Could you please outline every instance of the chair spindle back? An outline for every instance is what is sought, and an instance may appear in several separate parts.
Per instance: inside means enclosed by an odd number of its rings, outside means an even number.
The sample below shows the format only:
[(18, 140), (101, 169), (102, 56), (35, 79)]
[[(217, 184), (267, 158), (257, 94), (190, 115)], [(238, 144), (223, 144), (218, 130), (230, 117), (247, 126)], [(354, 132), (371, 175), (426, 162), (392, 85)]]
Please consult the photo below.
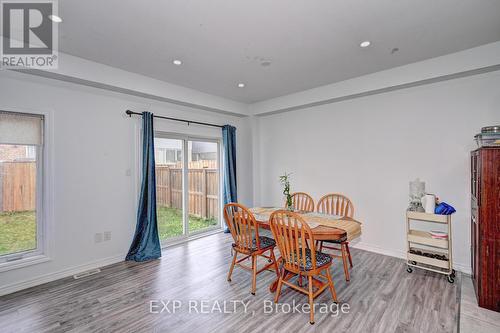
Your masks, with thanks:
[(314, 212), (314, 201), (312, 197), (308, 194), (303, 192), (296, 192), (291, 195), (292, 199), (292, 206), (294, 210), (308, 212)]
[(253, 239), (255, 239), (257, 249), (260, 249), (260, 245), (258, 231), (257, 223), (253, 214), (243, 205), (236, 203), (229, 203), (224, 206), (224, 218), (234, 240), (235, 246), (244, 251), (251, 251), (253, 246)]
[[(316, 269), (316, 257), (314, 240), (312, 232), (310, 228), (300, 215), (286, 210), (279, 210), (272, 213), (270, 220), (270, 225), (273, 235), (284, 261), (285, 269), (293, 272), (297, 272), (304, 270), (307, 265), (306, 258), (306, 249), (309, 248), (311, 253), (312, 270)], [(310, 241), (310, 248), (308, 245), (307, 239)]]
[(345, 217), (353, 217), (354, 213), (354, 206), (349, 198), (341, 194), (332, 193), (334, 194), (328, 194), (324, 196), (318, 201), (317, 208), (317, 212), (326, 214), (335, 215), (339, 215)]

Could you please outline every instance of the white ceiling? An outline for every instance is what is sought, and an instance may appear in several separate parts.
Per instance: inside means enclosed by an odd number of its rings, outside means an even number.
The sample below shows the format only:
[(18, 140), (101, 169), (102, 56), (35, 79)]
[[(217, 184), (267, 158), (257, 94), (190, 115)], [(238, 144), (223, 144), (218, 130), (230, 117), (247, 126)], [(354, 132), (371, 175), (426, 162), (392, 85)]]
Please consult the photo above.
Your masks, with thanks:
[[(442, 55), (500, 40), (500, 0), (494, 0), (301, 0), (167, 0), (60, 0), (59, 12), (64, 21), (60, 25), (60, 51), (108, 65), (234, 100), (248, 103), (260, 101)], [(373, 45), (365, 49), (359, 48), (359, 42), (369, 39)], [(182, 59), (183, 66), (172, 65), (172, 59)], [(237, 88), (237, 82), (245, 82), (246, 88)], [(400, 50), (391, 54), (394, 47)]]

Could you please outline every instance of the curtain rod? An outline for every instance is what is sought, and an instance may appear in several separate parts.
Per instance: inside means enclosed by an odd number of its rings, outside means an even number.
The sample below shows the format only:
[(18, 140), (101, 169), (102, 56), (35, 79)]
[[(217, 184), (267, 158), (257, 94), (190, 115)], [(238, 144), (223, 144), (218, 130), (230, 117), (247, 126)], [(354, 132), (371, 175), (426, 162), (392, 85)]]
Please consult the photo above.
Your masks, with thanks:
[[(223, 126), (214, 124), (201, 122), (193, 121), (182, 119), (175, 118), (169, 117), (152, 115), (156, 118), (167, 119), (167, 120), (183, 122), (189, 124), (187, 125), (194, 124), (208, 126), (223, 128)], [(130, 118), (133, 115), (142, 115), (142, 113), (134, 112), (130, 110), (126, 110), (125, 114), (126, 113)]]

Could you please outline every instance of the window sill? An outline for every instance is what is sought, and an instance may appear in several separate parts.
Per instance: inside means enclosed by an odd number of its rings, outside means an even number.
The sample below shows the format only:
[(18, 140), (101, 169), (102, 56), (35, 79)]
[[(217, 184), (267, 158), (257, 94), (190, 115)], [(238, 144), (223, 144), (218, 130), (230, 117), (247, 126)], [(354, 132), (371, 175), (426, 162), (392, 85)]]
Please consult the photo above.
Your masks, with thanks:
[(35, 255), (13, 261), (0, 263), (0, 272), (3, 272), (16, 269), (38, 264), (50, 261), (51, 259), (45, 255)]

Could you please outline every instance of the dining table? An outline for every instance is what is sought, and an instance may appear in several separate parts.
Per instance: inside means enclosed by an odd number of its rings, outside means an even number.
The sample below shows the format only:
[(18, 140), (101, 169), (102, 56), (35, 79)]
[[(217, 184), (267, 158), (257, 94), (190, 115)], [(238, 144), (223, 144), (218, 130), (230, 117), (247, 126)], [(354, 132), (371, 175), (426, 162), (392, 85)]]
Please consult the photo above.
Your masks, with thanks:
[[(295, 211), (294, 212), (299, 214), (310, 227), (314, 241), (339, 241), (344, 239), (350, 241), (360, 236), (362, 223), (352, 218), (348, 217), (313, 212)], [(276, 207), (255, 207), (250, 209), (254, 216), (259, 228), (270, 230), (270, 217), (273, 212), (284, 208)], [(274, 281), (273, 281), (268, 289), (272, 292), (276, 291), (279, 277)], [(289, 275), (284, 278), (289, 279), (293, 277), (293, 275)], [(313, 283), (318, 282), (313, 279)]]

